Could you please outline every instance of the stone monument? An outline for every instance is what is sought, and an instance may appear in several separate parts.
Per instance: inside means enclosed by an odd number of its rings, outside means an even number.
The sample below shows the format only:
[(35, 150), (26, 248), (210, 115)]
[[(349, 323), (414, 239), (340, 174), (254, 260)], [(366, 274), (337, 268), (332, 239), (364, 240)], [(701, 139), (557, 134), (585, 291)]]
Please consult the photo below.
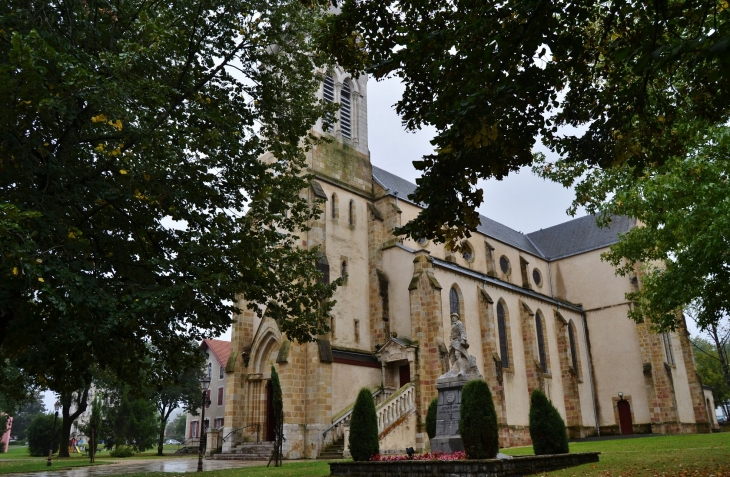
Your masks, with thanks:
[(438, 400), (435, 437), (431, 441), (431, 451), (448, 452), (463, 451), (464, 447), (459, 432), (461, 393), (462, 389), (469, 381), (483, 379), (477, 367), (475, 357), (468, 354), (469, 345), (467, 341), (465, 329), (457, 313), (451, 313), (451, 328), (449, 354), (451, 369), (437, 379)]

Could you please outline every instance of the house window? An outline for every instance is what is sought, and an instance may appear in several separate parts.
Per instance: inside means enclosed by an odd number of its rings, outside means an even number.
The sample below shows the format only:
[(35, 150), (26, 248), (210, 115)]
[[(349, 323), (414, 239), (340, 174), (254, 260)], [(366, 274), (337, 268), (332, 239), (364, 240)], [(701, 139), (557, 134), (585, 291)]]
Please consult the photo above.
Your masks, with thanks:
[(223, 427), (224, 423), (224, 418), (216, 418), (214, 421), (214, 428), (219, 429)]
[(577, 351), (575, 335), (575, 330), (574, 325), (571, 320), (568, 325), (568, 334), (571, 356), (571, 360), (574, 372), (578, 378), (578, 366)]
[(664, 346), (666, 361), (670, 366), (675, 366), (675, 362), (672, 348), (671, 337), (670, 333), (665, 332), (661, 334)]
[(541, 315), (539, 312), (535, 314), (535, 325), (537, 337), (538, 350), (539, 360), (541, 367), (542, 373), (547, 373), (547, 361), (545, 345), (544, 336), (543, 320)]
[(211, 390), (209, 389), (207, 390), (206, 391), (206, 408), (209, 408), (211, 404)]
[(350, 200), (349, 205), (349, 207), (348, 222), (350, 226), (355, 226), (355, 204), (354, 200)]
[(210, 362), (208, 363), (208, 367), (207, 374), (208, 378), (212, 378), (212, 363)]
[(342, 136), (348, 139), (351, 139), (351, 94), (349, 81), (345, 81), (342, 86), (340, 100), (341, 98), (340, 119), (340, 125)]
[(500, 301), (497, 305), (497, 319), (500, 350), (501, 362), (502, 368), (509, 368), (509, 357), (506, 324), (506, 315), (503, 303)]
[(219, 387), (218, 390), (217, 400), (217, 404), (218, 406), (222, 406), (224, 402), (224, 389), (223, 387)]
[(189, 437), (192, 438), (197, 438), (198, 436), (198, 421), (192, 421), (194, 422), (190, 422), (190, 426)]
[(225, 368), (224, 366), (220, 366), (219, 373), (219, 379), (224, 379), (225, 373)]
[(460, 313), (460, 309), (459, 296), (457, 291), (454, 286), (450, 290), (449, 300), (450, 306), (450, 314), (454, 313), (458, 314)]

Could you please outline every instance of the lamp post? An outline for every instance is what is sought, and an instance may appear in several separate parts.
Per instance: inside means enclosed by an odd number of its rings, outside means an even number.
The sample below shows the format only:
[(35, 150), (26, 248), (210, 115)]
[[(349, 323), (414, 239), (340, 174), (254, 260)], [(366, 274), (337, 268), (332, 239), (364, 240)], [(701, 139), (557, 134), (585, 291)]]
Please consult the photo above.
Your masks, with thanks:
[(47, 466), (52, 466), (52, 456), (54, 445), (53, 439), (54, 439), (56, 423), (58, 415), (58, 412), (61, 406), (60, 402), (56, 401), (54, 405), (54, 409), (55, 409), (53, 425), (52, 432), (50, 440), (50, 445), (48, 457), (47, 462)]
[(204, 438), (205, 436), (205, 420), (204, 418), (206, 405), (210, 402), (207, 398), (206, 392), (209, 386), (211, 381), (210, 377), (206, 375), (200, 381), (202, 392), (201, 422), (201, 430), (199, 446), (199, 457), (197, 471), (202, 473), (203, 469)]
[(620, 401), (623, 400), (623, 392), (619, 392), (618, 395)]

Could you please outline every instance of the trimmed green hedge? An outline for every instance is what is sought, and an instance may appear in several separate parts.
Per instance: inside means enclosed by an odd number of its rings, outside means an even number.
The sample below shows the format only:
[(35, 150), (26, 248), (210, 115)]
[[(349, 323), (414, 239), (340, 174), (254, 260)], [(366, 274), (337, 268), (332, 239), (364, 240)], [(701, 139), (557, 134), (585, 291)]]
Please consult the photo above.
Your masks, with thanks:
[(569, 449), (567, 432), (565, 424), (557, 409), (552, 404), (541, 390), (534, 390), (531, 396), (531, 402), (529, 416), (529, 429), (535, 455), (558, 454), (568, 453)]
[(379, 448), (377, 418), (374, 401), (370, 389), (364, 388), (360, 390), (354, 406), (350, 423), (349, 448), (354, 461), (367, 461), (374, 455), (379, 454)]
[[(53, 432), (54, 414), (37, 414), (32, 420), (26, 431), (29, 453), (33, 456), (47, 456), (51, 443), (51, 436)], [(55, 429), (55, 435), (53, 439), (53, 452), (55, 453), (59, 451), (61, 436), (61, 419), (58, 419)]]
[(434, 439), (436, 432), (437, 408), (438, 402), (438, 398), (434, 398), (430, 403), (427, 411), (426, 422), (426, 429), (429, 439)]
[(482, 380), (474, 380), (466, 384), (462, 390), (461, 398), (459, 430), (467, 458), (472, 459), (484, 459), (495, 458), (499, 448), (499, 439), (496, 413), (490, 390), (486, 382)]

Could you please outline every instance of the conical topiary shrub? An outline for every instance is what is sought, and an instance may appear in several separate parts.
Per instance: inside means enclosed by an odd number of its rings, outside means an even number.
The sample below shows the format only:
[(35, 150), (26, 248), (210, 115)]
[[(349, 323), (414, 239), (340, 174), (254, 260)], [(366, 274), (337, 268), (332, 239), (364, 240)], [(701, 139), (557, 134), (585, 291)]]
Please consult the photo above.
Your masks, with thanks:
[(438, 402), (438, 398), (434, 398), (430, 403), (427, 410), (426, 423), (426, 429), (429, 439), (434, 439), (436, 432), (437, 408)]
[(499, 438), (496, 414), (490, 390), (486, 382), (479, 380), (474, 380), (466, 384), (462, 390), (461, 399), (459, 429), (467, 459), (484, 459), (495, 458), (499, 449)]
[(362, 388), (359, 393), (353, 409), (352, 416), (350, 422), (349, 449), (354, 461), (367, 461), (374, 455), (379, 454), (378, 430), (377, 419), (374, 401), (370, 390), (366, 388)]
[(529, 416), (529, 429), (535, 455), (556, 454), (563, 454), (569, 452), (567, 432), (565, 424), (557, 409), (552, 404), (541, 390), (534, 390), (531, 396), (531, 400)]

